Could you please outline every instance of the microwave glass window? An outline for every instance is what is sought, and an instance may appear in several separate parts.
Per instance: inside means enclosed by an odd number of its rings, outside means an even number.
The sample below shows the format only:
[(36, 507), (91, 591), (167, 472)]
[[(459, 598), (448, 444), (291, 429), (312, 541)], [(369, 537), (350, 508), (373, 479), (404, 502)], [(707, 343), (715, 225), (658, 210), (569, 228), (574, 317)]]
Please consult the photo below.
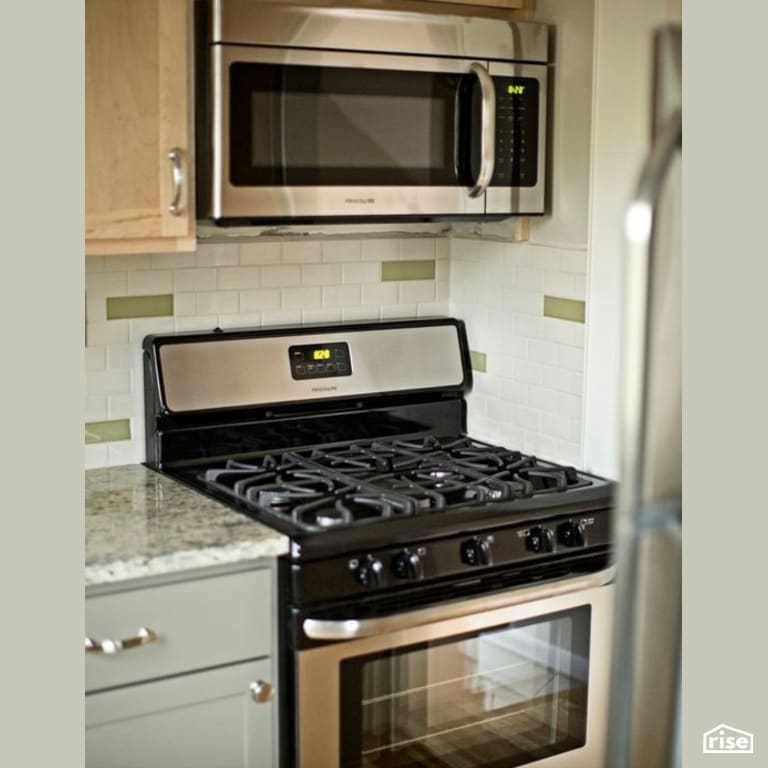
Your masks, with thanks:
[(584, 607), (469, 635), (346, 660), (341, 665), (341, 768), (410, 768), (423, 765), (433, 768), (513, 768), (580, 747), (586, 742), (590, 607)]
[(246, 63), (241, 61), (230, 67), (230, 182), (236, 186), (396, 185), (451, 186), (457, 184), (458, 122), (459, 87), (467, 78), (461, 74)]

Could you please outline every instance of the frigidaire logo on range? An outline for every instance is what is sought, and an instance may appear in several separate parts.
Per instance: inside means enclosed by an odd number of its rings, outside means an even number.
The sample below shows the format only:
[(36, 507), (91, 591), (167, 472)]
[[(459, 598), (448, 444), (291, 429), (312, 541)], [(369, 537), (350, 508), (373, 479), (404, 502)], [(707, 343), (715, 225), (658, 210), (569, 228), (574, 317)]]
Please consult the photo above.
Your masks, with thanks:
[(371, 197), (364, 198), (345, 198), (345, 203), (350, 204), (375, 204), (375, 198)]
[(749, 732), (737, 729), (723, 723), (704, 733), (703, 738), (703, 753), (708, 754), (754, 754), (754, 735)]
[(313, 392), (331, 392), (339, 390), (337, 386), (326, 386), (324, 387), (313, 387), (311, 388)]

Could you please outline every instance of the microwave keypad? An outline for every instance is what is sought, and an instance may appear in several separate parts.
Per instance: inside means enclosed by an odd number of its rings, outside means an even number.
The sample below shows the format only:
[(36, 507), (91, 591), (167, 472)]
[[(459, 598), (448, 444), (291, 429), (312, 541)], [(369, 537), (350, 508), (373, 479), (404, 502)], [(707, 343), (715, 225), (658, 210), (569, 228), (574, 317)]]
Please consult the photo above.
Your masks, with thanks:
[(535, 78), (493, 76), (496, 92), (496, 138), (494, 174), (491, 186), (529, 187), (537, 184), (538, 145), (539, 83)]
[(328, 344), (295, 345), (289, 347), (289, 357), (292, 377), (297, 380), (336, 377), (351, 375), (351, 362), (348, 344), (344, 342), (333, 342)]

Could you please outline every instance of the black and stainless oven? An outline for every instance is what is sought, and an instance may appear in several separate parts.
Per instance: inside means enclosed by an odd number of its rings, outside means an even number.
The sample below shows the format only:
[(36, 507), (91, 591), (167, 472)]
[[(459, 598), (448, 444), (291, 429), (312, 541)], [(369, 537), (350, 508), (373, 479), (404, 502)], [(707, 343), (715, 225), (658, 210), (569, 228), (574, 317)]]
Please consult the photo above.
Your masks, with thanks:
[(336, 3), (304, 4), (214, 0), (200, 46), (202, 62), (198, 94), (199, 132), (208, 141), (198, 146), (199, 213), (221, 224), (307, 220), (480, 218), (544, 212), (548, 31), (544, 24), (356, 7)]
[(487, 444), (466, 434), (466, 394), (472, 385), (465, 326), (452, 318), (152, 336), (145, 340), (147, 464), (289, 535), (291, 551), (279, 561), (281, 759), (283, 768), (485, 768), (535, 765), (591, 768), (602, 764), (613, 584), (610, 558), (612, 485), (605, 480), (507, 447)]

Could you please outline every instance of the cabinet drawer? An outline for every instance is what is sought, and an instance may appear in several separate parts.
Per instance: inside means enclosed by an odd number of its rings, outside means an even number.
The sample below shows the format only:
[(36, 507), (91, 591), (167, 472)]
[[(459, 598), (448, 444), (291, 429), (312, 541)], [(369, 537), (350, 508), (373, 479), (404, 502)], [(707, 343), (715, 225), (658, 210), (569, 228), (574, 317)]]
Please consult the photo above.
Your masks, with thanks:
[(86, 652), (86, 692), (143, 680), (270, 655), (272, 627), (271, 617), (272, 599), (271, 572), (265, 569), (203, 578), (190, 581), (86, 598), (86, 635), (94, 641), (123, 640), (136, 636), (138, 629), (145, 626), (157, 635), (155, 641), (110, 655)]
[(272, 736), (275, 701), (256, 703), (248, 686), (259, 680), (273, 681), (270, 660), (255, 661), (219, 669), (87, 695), (85, 699), (85, 768), (272, 768), (275, 763)]

